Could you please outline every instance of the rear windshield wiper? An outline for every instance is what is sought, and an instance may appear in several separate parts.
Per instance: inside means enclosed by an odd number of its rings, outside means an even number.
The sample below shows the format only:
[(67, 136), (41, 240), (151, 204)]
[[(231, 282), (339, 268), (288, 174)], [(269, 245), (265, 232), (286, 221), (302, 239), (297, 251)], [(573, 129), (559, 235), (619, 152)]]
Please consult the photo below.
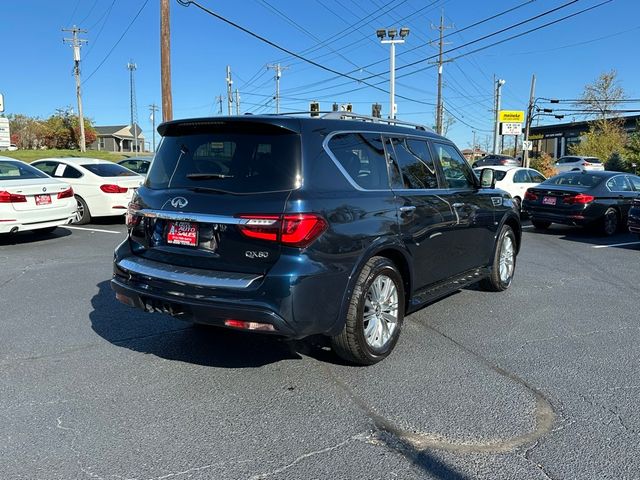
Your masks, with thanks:
[(229, 175), (216, 173), (193, 173), (191, 174), (187, 174), (186, 177), (191, 180), (199, 180), (218, 179), (222, 179), (233, 178), (233, 175)]
[(238, 193), (221, 189), (218, 189), (206, 187), (194, 187), (192, 188), (188, 188), (188, 190), (198, 193), (220, 193), (225, 194), (238, 195)]

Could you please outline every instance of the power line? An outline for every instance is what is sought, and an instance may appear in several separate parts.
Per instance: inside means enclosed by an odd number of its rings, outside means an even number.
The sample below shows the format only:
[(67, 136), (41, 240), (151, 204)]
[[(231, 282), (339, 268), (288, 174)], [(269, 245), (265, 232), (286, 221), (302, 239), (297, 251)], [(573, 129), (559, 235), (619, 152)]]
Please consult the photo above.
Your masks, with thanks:
[[(111, 12), (115, 4), (116, 0), (113, 0), (111, 4), (103, 16), (104, 17), (104, 21), (101, 26), (96, 36), (93, 40), (91, 45), (85, 57), (89, 57), (88, 56), (91, 52), (95, 46), (109, 18)], [(100, 22), (99, 21), (94, 24), (94, 26), (98, 24)]]
[(145, 0), (143, 4), (126, 28), (119, 38), (95, 69), (87, 76), (83, 82), (83, 84), (87, 82), (102, 66), (104, 64), (111, 54), (119, 44), (143, 10), (146, 6), (149, 0)]
[(94, 0), (94, 2), (89, 10), (89, 12), (83, 18), (80, 22), (77, 23), (81, 24), (84, 23), (89, 17), (95, 8), (99, 0)]

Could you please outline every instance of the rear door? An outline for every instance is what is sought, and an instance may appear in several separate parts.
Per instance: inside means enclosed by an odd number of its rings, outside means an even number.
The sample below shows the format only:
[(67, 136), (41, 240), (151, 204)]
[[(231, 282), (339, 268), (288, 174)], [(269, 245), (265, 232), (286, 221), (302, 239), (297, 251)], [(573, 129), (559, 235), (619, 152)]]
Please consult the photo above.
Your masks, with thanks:
[(391, 187), (396, 197), (400, 231), (403, 242), (413, 257), (414, 282), (416, 289), (446, 279), (449, 274), (447, 250), (453, 234), (451, 229), (453, 217), (450, 204), (444, 199), (439, 176), (427, 140), (423, 138), (399, 137), (386, 137), (384, 143), (390, 169)]
[(292, 217), (282, 217), (287, 198), (292, 190), (300, 186), (300, 136), (295, 132), (274, 125), (251, 122), (235, 122), (229, 125), (219, 122), (215, 124), (176, 126), (167, 130), (144, 183), (135, 196), (132, 203), (130, 239), (137, 254), (158, 261), (195, 268), (252, 273), (265, 273), (277, 260), (281, 252), (280, 241), (286, 232), (314, 226)]
[(495, 233), (496, 207), (502, 205), (502, 192), (489, 189), (480, 189), (477, 180), (467, 162), (454, 145), (434, 140), (432, 144), (435, 159), (442, 168), (444, 184), (445, 188), (440, 196), (450, 207), (452, 212), (451, 223), (451, 240), (444, 254), (447, 259), (448, 271), (451, 275), (459, 274), (468, 270), (489, 264), (495, 241), (494, 237)]
[(634, 191), (628, 175), (624, 175), (617, 175), (611, 178), (607, 181), (606, 186), (612, 193), (613, 201), (617, 206), (622, 215), (622, 220), (626, 222), (626, 217), (627, 219), (629, 209), (633, 199), (637, 197), (637, 192)]

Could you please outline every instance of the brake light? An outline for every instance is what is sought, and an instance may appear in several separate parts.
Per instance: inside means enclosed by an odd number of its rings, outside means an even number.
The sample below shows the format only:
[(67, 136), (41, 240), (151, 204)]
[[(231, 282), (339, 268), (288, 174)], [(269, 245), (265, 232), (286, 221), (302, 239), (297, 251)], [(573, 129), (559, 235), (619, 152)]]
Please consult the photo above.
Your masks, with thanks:
[(74, 196), (74, 192), (72, 188), (71, 187), (59, 193), (58, 192), (57, 197), (58, 199), (69, 198), (73, 197)]
[(524, 195), (525, 200), (532, 201), (534, 201), (538, 199), (538, 196), (534, 193), (528, 190), (525, 193), (525, 197)]
[(228, 319), (224, 321), (225, 326), (242, 329), (248, 330), (271, 331), (276, 331), (275, 327), (271, 324), (258, 322), (252, 322), (233, 319)]
[(10, 193), (6, 191), (0, 191), (0, 203), (22, 203), (27, 202), (26, 196), (20, 194), (16, 194)]
[(591, 195), (587, 195), (580, 193), (578, 193), (578, 194), (567, 197), (564, 198), (563, 202), (567, 204), (586, 204), (591, 202), (594, 201), (595, 197)]
[(582, 166), (591, 166), (592, 164), (588, 162), (584, 162), (583, 161)]
[(104, 184), (106, 185), (101, 185), (100, 188), (104, 193), (126, 193), (128, 190), (128, 188), (119, 186), (114, 184)]
[(301, 214), (269, 215), (241, 215), (240, 218), (247, 219), (246, 223), (239, 225), (240, 232), (247, 237), (269, 241), (274, 241), (279, 242), (285, 245), (303, 248), (309, 245), (323, 233), (327, 227), (327, 222), (321, 216), (311, 213), (299, 213)]

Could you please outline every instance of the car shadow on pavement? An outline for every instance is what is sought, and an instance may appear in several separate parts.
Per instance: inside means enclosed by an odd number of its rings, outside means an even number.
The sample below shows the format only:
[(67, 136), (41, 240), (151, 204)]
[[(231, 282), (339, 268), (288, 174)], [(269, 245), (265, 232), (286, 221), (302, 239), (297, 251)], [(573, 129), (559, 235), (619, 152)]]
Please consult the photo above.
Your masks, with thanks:
[[(606, 236), (601, 234), (592, 228), (584, 227), (574, 227), (554, 224), (547, 229), (543, 230), (532, 228), (526, 230), (532, 232), (538, 235), (552, 236), (567, 241), (586, 244), (594, 246), (610, 246), (614, 248), (618, 248), (634, 250), (640, 248), (640, 240), (637, 235), (622, 230), (611, 236)], [(619, 245), (621, 244), (630, 244), (628, 245)]]
[(20, 232), (13, 234), (4, 234), (0, 235), (0, 246), (7, 245), (32, 244), (40, 242), (45, 242), (57, 238), (65, 237), (71, 235), (71, 231), (62, 226), (49, 233), (43, 233), (36, 230)]
[(98, 292), (91, 300), (93, 308), (89, 316), (94, 331), (112, 344), (138, 352), (155, 355), (161, 358), (180, 361), (199, 365), (226, 368), (253, 368), (285, 360), (302, 359), (297, 350), (298, 342), (288, 342), (275, 337), (234, 331), (222, 328), (196, 326), (160, 313), (146, 313), (122, 304), (116, 300), (108, 280), (97, 284)]

